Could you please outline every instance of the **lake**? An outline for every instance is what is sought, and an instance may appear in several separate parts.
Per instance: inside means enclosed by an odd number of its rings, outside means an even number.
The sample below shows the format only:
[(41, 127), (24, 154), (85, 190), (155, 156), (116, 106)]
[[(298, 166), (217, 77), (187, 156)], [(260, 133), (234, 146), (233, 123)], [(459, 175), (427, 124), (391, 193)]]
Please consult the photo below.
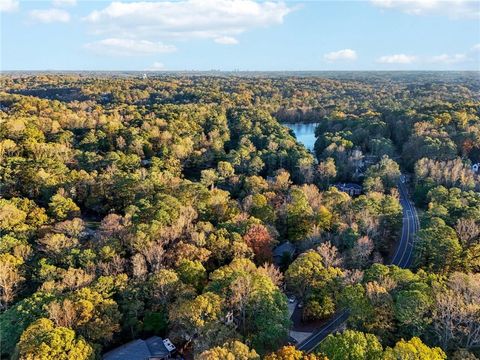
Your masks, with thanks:
[(283, 125), (291, 129), (295, 134), (297, 141), (301, 143), (309, 150), (313, 152), (316, 139), (315, 134), (315, 129), (318, 123), (283, 123)]

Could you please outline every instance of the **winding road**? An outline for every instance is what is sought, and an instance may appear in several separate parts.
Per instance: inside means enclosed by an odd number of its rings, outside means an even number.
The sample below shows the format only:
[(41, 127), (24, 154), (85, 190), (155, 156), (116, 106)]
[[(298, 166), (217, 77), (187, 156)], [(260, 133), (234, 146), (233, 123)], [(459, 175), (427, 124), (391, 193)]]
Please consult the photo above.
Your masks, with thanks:
[[(401, 175), (398, 186), (400, 195), (400, 202), (403, 210), (402, 231), (401, 236), (394, 255), (391, 261), (391, 265), (396, 265), (403, 268), (407, 268), (411, 265), (413, 258), (413, 254), (415, 235), (419, 228), (419, 219), (415, 208), (410, 199), (407, 187), (405, 185), (405, 176)], [(297, 345), (298, 349), (306, 352), (310, 352), (324, 339), (346, 321), (349, 315), (349, 310), (343, 310), (335, 315), (325, 324), (314, 332), (306, 339)]]
[(404, 268), (410, 267), (413, 259), (413, 253), (415, 237), (416, 232), (419, 230), (419, 221), (417, 212), (409, 197), (408, 190), (404, 183), (404, 177), (402, 176), (399, 184), (400, 200), (403, 210), (403, 221), (401, 238), (391, 262), (391, 264)]

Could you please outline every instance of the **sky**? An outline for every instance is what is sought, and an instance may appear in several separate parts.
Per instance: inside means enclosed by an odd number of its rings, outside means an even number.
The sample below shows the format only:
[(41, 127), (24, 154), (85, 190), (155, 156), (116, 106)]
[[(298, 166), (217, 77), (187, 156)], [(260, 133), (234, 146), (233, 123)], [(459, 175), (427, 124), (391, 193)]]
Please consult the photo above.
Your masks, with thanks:
[(1, 41), (0, 46), (0, 70), (124, 70), (147, 71), (190, 70), (293, 71), (370, 70), (480, 70), (480, 0), (427, 0), (301, 1), (208, 0), (132, 1), (50, 0), (44, 1), (0, 0)]

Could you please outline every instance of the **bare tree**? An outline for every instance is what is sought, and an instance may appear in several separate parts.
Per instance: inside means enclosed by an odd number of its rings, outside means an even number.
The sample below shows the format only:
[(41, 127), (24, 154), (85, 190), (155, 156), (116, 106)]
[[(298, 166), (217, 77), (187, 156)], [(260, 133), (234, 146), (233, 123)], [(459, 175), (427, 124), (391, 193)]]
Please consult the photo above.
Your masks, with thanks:
[(304, 185), (300, 187), (300, 188), (305, 195), (307, 199), (309, 204), (315, 212), (319, 210), (322, 205), (322, 195), (316, 186), (312, 184), (304, 184)]
[(372, 240), (367, 236), (363, 236), (357, 240), (351, 252), (351, 263), (356, 267), (363, 267), (368, 265), (370, 256), (374, 249), (374, 244)]
[(476, 220), (470, 219), (461, 218), (456, 221), (455, 229), (457, 234), (464, 248), (468, 248), (475, 242), (480, 240), (480, 226), (474, 221)]
[(468, 349), (480, 346), (480, 274), (473, 274), (453, 273), (449, 280), (448, 289), (438, 289), (435, 295), (435, 303), (432, 314), (433, 322), (433, 328), (443, 348), (447, 349), (451, 346), (460, 347)]
[(252, 277), (248, 274), (244, 276), (240, 276), (231, 283), (230, 287), (232, 294), (230, 298), (230, 303), (236, 310), (240, 316), (240, 325), (242, 329), (243, 333), (245, 333), (246, 321), (246, 315), (247, 307), (253, 288)]
[(155, 242), (153, 242), (146, 247), (142, 252), (147, 262), (150, 266), (151, 271), (155, 272), (161, 269), (163, 263), (165, 252), (162, 244)]
[(119, 240), (122, 245), (126, 244), (128, 237), (128, 228), (130, 224), (130, 218), (121, 216), (116, 214), (109, 214), (102, 220), (99, 228), (95, 235), (100, 245), (108, 242), (110, 238), (115, 238)]
[(73, 328), (76, 324), (78, 319), (77, 312), (75, 305), (70, 299), (65, 299), (61, 302), (54, 301), (47, 305), (46, 309), (49, 315), (49, 318), (58, 326)]
[(360, 213), (355, 214), (356, 218), (361, 225), (362, 229), (369, 238), (378, 238), (380, 234), (380, 221), (379, 217), (372, 214), (367, 208), (360, 210)]
[(74, 238), (81, 239), (86, 235), (85, 228), (85, 222), (79, 218), (75, 218), (71, 220), (66, 220), (62, 222), (55, 224), (54, 229), (55, 232), (64, 234), (69, 237)]
[(69, 237), (61, 233), (49, 233), (42, 238), (37, 241), (41, 250), (58, 257), (63, 255), (62, 254), (66, 251), (75, 247), (78, 245), (78, 239)]
[(141, 254), (137, 253), (131, 258), (133, 276), (137, 278), (145, 279), (144, 278), (148, 271), (147, 266), (145, 259), (145, 257)]
[(105, 275), (109, 276), (110, 275), (116, 275), (124, 272), (125, 270), (126, 260), (118, 255), (119, 254), (115, 254), (110, 260), (99, 263), (98, 267), (101, 272)]
[(358, 284), (359, 283), (363, 280), (364, 272), (360, 270), (356, 269), (352, 269), (354, 270), (346, 270), (344, 271), (343, 282), (345, 286)]
[(88, 285), (93, 281), (95, 277), (91, 274), (82, 269), (72, 268), (68, 268), (63, 274), (62, 279), (58, 286), (64, 289), (74, 290)]
[(270, 263), (266, 263), (260, 267), (258, 268), (259, 272), (263, 273), (270, 278), (273, 283), (277, 286), (281, 286), (283, 282), (284, 277), (281, 271), (274, 265)]
[(326, 268), (331, 267), (338, 267), (341, 265), (342, 261), (341, 257), (339, 255), (337, 248), (329, 242), (328, 241), (323, 243), (318, 247), (317, 246), (316, 252), (319, 253), (322, 258), (322, 262), (324, 267)]

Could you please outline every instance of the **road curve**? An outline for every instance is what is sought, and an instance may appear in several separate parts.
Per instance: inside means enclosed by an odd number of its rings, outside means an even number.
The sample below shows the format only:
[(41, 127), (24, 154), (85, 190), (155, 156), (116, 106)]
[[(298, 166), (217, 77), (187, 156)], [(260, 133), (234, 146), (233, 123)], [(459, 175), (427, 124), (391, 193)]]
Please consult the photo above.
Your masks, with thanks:
[[(408, 190), (403, 182), (405, 178), (402, 174), (398, 185), (403, 215), (402, 224), (402, 232), (394, 255), (390, 263), (403, 268), (408, 268), (411, 264), (413, 260), (413, 254), (415, 235), (419, 228), (419, 222), (417, 213), (415, 208), (409, 197)], [(297, 349), (307, 352), (311, 352), (324, 339), (346, 321), (349, 315), (349, 310), (342, 310), (334, 315), (328, 322), (318, 329), (309, 337), (297, 345)]]

